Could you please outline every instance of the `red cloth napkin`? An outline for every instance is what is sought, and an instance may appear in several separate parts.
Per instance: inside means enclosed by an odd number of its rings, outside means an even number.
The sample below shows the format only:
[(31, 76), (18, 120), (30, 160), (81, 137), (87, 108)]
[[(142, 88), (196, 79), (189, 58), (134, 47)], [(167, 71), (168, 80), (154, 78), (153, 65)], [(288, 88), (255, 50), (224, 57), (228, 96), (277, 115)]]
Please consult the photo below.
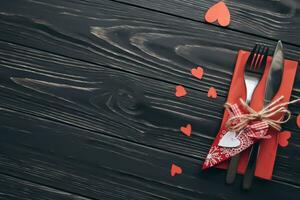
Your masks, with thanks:
[[(272, 135), (271, 139), (260, 140), (260, 148), (256, 165), (255, 176), (265, 179), (271, 179), (272, 177), (278, 143), (278, 131), (270, 129), (268, 133)], [(246, 95), (246, 86), (244, 80), (244, 75), (245, 65), (250, 54), (250, 52), (239, 50), (234, 72), (230, 88), (227, 99), (227, 102), (231, 104), (239, 103), (239, 99), (241, 98), (245, 101)], [(227, 169), (227, 160), (241, 149), (233, 151), (223, 150), (222, 149), (221, 154), (215, 150), (221, 150), (218, 146), (219, 141), (225, 133), (225, 124), (229, 118), (229, 114), (227, 110), (225, 110), (220, 129), (213, 143), (206, 159), (203, 165), (203, 170), (213, 166), (224, 169)], [(298, 61), (285, 60), (281, 87), (273, 99), (273, 100), (279, 98), (280, 96), (284, 96), (284, 98), (280, 103), (288, 102), (291, 94), (298, 65)], [(254, 110), (258, 111), (263, 108), (263, 103), (266, 80), (269, 73), (272, 57), (268, 57), (266, 68), (262, 78), (254, 92), (251, 100), (250, 105)], [(239, 163), (238, 169), (238, 173), (244, 174), (246, 169), (249, 156), (250, 148), (244, 146)], [(253, 138), (249, 143), (249, 141), (243, 142), (249, 146), (258, 141)], [(215, 155), (215, 159), (211, 158)], [(277, 118), (282, 116), (276, 116)]]

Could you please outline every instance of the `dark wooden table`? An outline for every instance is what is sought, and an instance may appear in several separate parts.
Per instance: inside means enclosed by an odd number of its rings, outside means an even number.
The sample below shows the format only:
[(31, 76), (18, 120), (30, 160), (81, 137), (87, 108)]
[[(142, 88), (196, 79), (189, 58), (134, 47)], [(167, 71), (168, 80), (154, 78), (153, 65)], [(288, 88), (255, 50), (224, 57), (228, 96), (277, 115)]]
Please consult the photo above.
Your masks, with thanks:
[[(300, 105), (290, 106), (294, 117), (283, 128), (293, 132), (288, 148), (279, 149), (272, 181), (256, 180), (250, 192), (241, 191), (241, 175), (231, 187), (225, 184), (225, 171), (212, 169), (202, 173), (201, 165), (219, 127), (237, 53), (240, 48), (251, 50), (255, 42), (262, 42), (274, 48), (278, 39), (283, 40), (287, 58), (298, 60), (300, 49), (300, 0), (273, 1), (269, 0), (226, 0), (232, 16), (231, 25), (227, 28), (204, 23), (203, 17), (206, 10), (218, 1), (184, 0), (14, 0), (1, 0), (0, 7), (0, 199), (11, 200), (27, 199), (34, 200), (118, 200), (156, 200), (177, 199), (181, 200), (240, 199), (300, 199), (300, 132), (295, 119), (300, 111)], [(190, 75), (190, 70), (199, 64), (206, 71), (203, 80), (197, 80)], [(178, 98), (173, 95), (177, 84), (183, 84), (189, 93), (185, 98)], [(300, 98), (300, 75), (298, 71), (291, 99)], [(187, 123), (194, 124), (191, 137), (184, 136), (178, 128)], [(173, 162), (183, 168), (183, 174), (174, 177), (170, 177), (170, 167)], [(215, 99), (207, 98), (207, 89), (212, 86), (217, 89), (219, 97)]]

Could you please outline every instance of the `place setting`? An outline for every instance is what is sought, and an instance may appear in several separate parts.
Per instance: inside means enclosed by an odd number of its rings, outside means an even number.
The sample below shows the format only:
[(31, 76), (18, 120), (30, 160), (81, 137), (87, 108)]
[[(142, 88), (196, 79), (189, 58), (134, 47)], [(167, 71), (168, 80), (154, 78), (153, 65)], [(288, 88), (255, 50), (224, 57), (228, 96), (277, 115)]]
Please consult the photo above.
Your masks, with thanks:
[[(291, 98), (292, 91), (297, 73), (298, 61), (285, 58), (285, 49), (282, 41), (280, 40), (271, 46), (260, 42), (254, 43), (252, 49), (246, 50), (242, 48), (238, 50), (229, 89), (224, 106), (224, 112), (220, 127), (206, 156), (202, 165), (202, 170), (209, 174), (209, 168), (215, 168), (226, 170), (225, 183), (232, 186), (236, 181), (237, 174), (242, 175), (242, 181), (241, 186), (243, 190), (250, 190), (253, 185), (255, 177), (266, 180), (272, 180), (278, 147), (284, 148), (288, 146), (291, 135), (291, 131), (282, 129), (282, 125), (288, 122), (292, 117), (292, 112), (288, 108), (289, 105), (297, 103), (300, 99), (295, 98)], [(227, 6), (224, 1), (220, 1), (210, 7), (206, 12), (203, 19), (208, 23), (222, 27), (226, 27), (230, 26), (231, 20), (231, 15)], [(200, 80), (204, 77), (205, 71), (203, 67), (199, 66), (191, 69), (191, 75)], [(180, 130), (184, 135), (190, 137), (192, 133), (192, 123), (185, 126), (181, 126)], [(181, 98), (188, 94), (184, 86), (178, 85), (176, 88), (176, 96)], [(171, 176), (183, 173), (183, 168), (173, 163), (171, 167)], [(218, 97), (217, 91), (214, 87), (210, 87), (207, 92), (207, 97), (214, 99)], [(297, 119), (298, 127), (300, 123), (300, 114)]]
[(270, 55), (271, 49), (267, 45), (261, 44), (255, 44), (251, 51), (239, 50), (226, 103), (224, 104), (225, 109), (222, 121), (221, 126), (207, 155), (202, 167), (203, 170), (213, 167), (227, 170), (225, 182), (228, 184), (234, 184), (237, 173), (243, 175), (242, 188), (248, 191), (252, 186), (254, 177), (271, 180), (275, 163), (276, 156), (278, 145), (287, 146), (288, 140), (291, 135), (290, 132), (282, 130), (282, 125), (290, 120), (291, 116), (291, 112), (287, 107), (291, 104), (298, 103), (300, 99), (291, 100), (291, 94), (298, 65), (298, 61), (289, 60), (284, 58), (284, 47), (281, 41), (278, 41), (274, 53)]
[(230, 0), (84, 0), (1, 0), (0, 5), (1, 28), (0, 37), (0, 65), (1, 69), (0, 90), (0, 132), (0, 199), (11, 200), (75, 200), (249, 200), (280, 199), (299, 200), (300, 184), (300, 73), (298, 67), (300, 59), (300, 0), (242, 0), (238, 1)]

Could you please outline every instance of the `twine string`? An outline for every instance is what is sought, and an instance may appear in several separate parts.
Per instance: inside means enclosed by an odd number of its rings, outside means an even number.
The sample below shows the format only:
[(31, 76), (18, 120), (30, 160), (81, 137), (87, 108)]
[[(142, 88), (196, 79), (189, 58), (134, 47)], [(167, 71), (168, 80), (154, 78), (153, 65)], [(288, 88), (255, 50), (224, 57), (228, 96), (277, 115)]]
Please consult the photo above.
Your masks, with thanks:
[[(283, 124), (290, 120), (291, 116), (291, 112), (285, 107), (288, 105), (293, 104), (300, 101), (300, 99), (298, 99), (288, 102), (277, 104), (284, 99), (284, 96), (281, 96), (274, 101), (269, 104), (261, 110), (257, 112), (253, 109), (242, 99), (240, 99), (241, 104), (245, 109), (249, 113), (230, 117), (228, 121), (226, 122), (226, 126), (229, 130), (237, 132), (239, 132), (245, 128), (250, 122), (255, 121), (262, 121), (266, 122), (269, 126), (274, 128), (275, 130), (280, 131), (281, 129), (281, 124)], [(275, 116), (280, 113), (285, 115), (278, 119), (272, 119), (273, 116)], [(226, 109), (230, 109), (232, 105), (228, 103), (224, 105)], [(284, 116), (287, 116), (287, 118), (283, 120)]]

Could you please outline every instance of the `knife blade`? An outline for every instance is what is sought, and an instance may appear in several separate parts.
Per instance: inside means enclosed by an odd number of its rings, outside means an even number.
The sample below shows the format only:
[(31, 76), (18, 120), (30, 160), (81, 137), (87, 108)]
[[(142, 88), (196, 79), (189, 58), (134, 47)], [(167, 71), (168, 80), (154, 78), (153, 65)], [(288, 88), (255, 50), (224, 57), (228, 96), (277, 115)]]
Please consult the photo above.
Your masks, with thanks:
[(276, 48), (274, 52), (273, 58), (271, 64), (270, 70), (268, 76), (266, 84), (264, 102), (264, 106), (265, 106), (270, 103), (272, 99), (275, 95), (279, 88), (281, 84), (281, 82), (283, 71), (283, 65), (284, 59), (283, 46), (281, 41), (278, 41)]
[[(283, 73), (284, 59), (283, 46), (281, 41), (278, 41), (276, 48), (274, 52), (274, 53), (266, 83), (264, 101), (264, 106), (268, 105), (276, 94), (281, 84), (282, 77)], [(259, 141), (254, 144), (250, 153), (249, 158), (247, 169), (244, 176), (243, 183), (243, 189), (247, 190), (251, 188), (255, 170), (255, 163), (259, 150)]]

